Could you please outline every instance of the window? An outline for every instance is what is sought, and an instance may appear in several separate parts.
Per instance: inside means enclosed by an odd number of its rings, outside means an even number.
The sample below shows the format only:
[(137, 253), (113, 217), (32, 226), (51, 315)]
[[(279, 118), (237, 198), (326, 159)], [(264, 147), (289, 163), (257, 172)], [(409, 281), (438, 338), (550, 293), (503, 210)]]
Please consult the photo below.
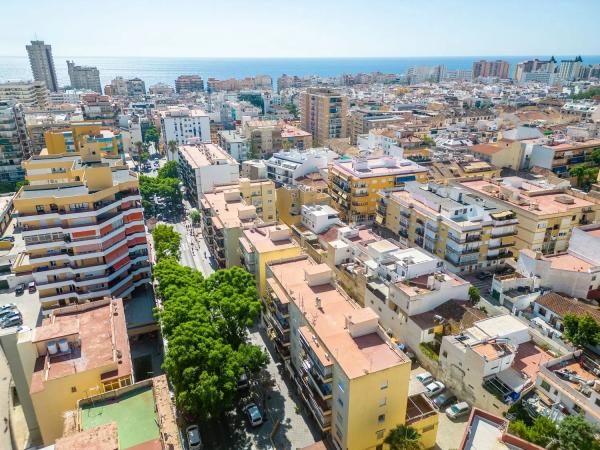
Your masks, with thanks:
[(341, 440), (343, 440), (343, 435), (339, 427), (336, 424), (336, 436)]
[(71, 392), (73, 393), (77, 392), (77, 390), (76, 386), (72, 386), (71, 388)]
[(376, 450), (383, 450), (383, 446), (384, 445), (380, 444), (376, 446)]
[(336, 415), (338, 422), (342, 423), (343, 421), (343, 417), (339, 411), (338, 411)]
[(447, 351), (443, 351), (442, 353), (442, 357), (446, 358), (447, 356)]
[(376, 438), (379, 439), (383, 439), (385, 431), (383, 428), (382, 430), (378, 430), (376, 433)]
[(343, 385), (340, 381), (340, 383), (338, 383), (338, 389), (341, 393), (345, 393), (345, 390)]
[(382, 414), (378, 416), (378, 423), (382, 423), (385, 422), (385, 414)]
[(341, 398), (338, 398), (337, 400), (338, 404), (342, 407), (344, 407), (344, 404)]
[(383, 382), (380, 387), (381, 390), (387, 389), (388, 385), (388, 384), (387, 380)]
[(540, 387), (544, 389), (545, 391), (550, 392), (550, 385), (547, 381), (543, 380), (541, 381)]
[(421, 434), (428, 432), (434, 429), (435, 427), (434, 425), (431, 425), (424, 427), (421, 432)]
[(379, 401), (379, 406), (382, 407), (380, 406), (385, 406), (386, 404), (386, 397), (385, 397)]
[(600, 399), (598, 398), (596, 398), (595, 401), (596, 406), (600, 406)]
[(583, 410), (582, 409), (578, 404), (574, 404), (573, 406), (573, 410), (575, 413), (579, 413)]

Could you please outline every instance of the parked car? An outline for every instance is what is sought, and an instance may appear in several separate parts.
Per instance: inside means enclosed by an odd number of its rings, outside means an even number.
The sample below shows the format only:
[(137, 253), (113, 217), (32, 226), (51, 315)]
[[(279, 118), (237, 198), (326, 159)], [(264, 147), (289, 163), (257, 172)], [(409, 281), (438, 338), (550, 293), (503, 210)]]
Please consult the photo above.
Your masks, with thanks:
[(12, 322), (16, 319), (18, 319), (22, 322), (22, 317), (20, 312), (16, 311), (14, 311), (7, 315), (4, 315), (0, 320), (0, 326), (1, 324), (4, 329), (6, 323)]
[(28, 284), (28, 291), (29, 293), (33, 293), (36, 292), (36, 288), (35, 281), (34, 283), (33, 281)]
[(447, 408), (445, 412), (447, 416), (451, 419), (455, 419), (459, 418), (468, 414), (470, 410), (470, 406), (465, 402), (459, 402)]
[(457, 402), (457, 397), (450, 392), (446, 391), (438, 395), (433, 399), (433, 403), (435, 407), (439, 410), (443, 410), (453, 404)]
[(198, 425), (191, 425), (186, 428), (186, 434), (188, 441), (188, 445), (190, 450), (199, 450), (203, 448), (202, 440), (201, 439)]
[(0, 312), (0, 321), (7, 317), (17, 313), (19, 313), (20, 312), (16, 309), (5, 309), (1, 311)]
[(427, 372), (419, 373), (416, 377), (416, 379), (424, 385), (426, 386), (434, 381), (435, 381), (431, 373)]
[(494, 277), (493, 276), (493, 274), (488, 272), (480, 272), (477, 276), (477, 277), (479, 280), (483, 280)]
[(0, 306), (0, 311), (11, 310), (15, 309), (16, 308), (16, 304), (14, 303), (7, 303), (7, 304)]
[(442, 392), (445, 388), (445, 384), (439, 381), (433, 381), (433, 382), (427, 385), (425, 393), (427, 397), (431, 398)]
[(2, 328), (7, 328), (15, 326), (19, 326), (23, 324), (22, 318), (19, 313), (19, 315), (11, 316), (7, 319), (3, 321), (2, 322), (1, 324)]
[(22, 283), (18, 285), (17, 286), (15, 290), (16, 295), (21, 295), (23, 294), (25, 289), (25, 285)]
[(248, 417), (251, 426), (255, 427), (261, 425), (263, 422), (263, 417), (258, 406), (254, 403), (250, 403), (244, 408)]
[(0, 241), (7, 241), (14, 242), (15, 240), (14, 236), (4, 236), (6, 237), (2, 237), (1, 236)]
[(247, 389), (250, 385), (250, 381), (247, 373), (246, 372), (242, 373), (242, 374), (238, 380), (237, 387), (238, 391), (241, 391)]

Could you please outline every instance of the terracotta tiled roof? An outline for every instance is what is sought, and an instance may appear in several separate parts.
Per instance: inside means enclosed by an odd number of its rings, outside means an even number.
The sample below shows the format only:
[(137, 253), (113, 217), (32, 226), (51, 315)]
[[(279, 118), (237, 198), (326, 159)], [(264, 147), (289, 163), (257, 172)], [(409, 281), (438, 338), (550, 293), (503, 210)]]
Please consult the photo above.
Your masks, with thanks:
[(600, 323), (600, 310), (591, 306), (585, 304), (557, 293), (551, 292), (539, 297), (536, 301), (539, 305), (553, 312), (558, 316), (563, 317), (567, 314), (573, 314), (577, 316), (581, 316), (588, 314), (593, 317), (596, 321)]

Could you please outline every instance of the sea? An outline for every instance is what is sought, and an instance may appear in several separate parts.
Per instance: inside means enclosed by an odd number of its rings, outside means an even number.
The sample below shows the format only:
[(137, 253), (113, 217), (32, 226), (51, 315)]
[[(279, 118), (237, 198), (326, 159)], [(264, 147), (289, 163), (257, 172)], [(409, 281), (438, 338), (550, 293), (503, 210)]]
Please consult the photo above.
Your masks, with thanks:
[[(377, 72), (400, 74), (406, 73), (410, 67), (444, 65), (450, 70), (459, 69), (471, 69), (473, 61), (482, 59), (491, 60), (501, 59), (510, 63), (512, 71), (518, 62), (535, 58), (548, 60), (549, 56), (490, 56), (444, 57), (330, 58), (181, 58), (159, 57), (98, 57), (58, 56), (54, 55), (54, 60), (60, 85), (69, 85), (66, 60), (74, 60), (76, 64), (94, 66), (99, 69), (102, 85), (109, 84), (111, 80), (117, 76), (128, 78), (138, 77), (144, 80), (147, 87), (160, 82), (173, 85), (177, 76), (184, 74), (195, 74), (200, 76), (206, 81), (210, 76), (218, 79), (241, 78), (260, 74), (270, 75), (275, 83), (277, 78), (283, 74), (304, 76), (313, 75), (328, 77), (351, 74)], [(0, 56), (0, 82), (9, 81), (30, 80), (32, 76), (27, 55), (23, 56)], [(600, 55), (582, 56), (584, 64), (600, 64)], [(564, 56), (555, 55), (556, 60), (573, 58), (573, 55)]]

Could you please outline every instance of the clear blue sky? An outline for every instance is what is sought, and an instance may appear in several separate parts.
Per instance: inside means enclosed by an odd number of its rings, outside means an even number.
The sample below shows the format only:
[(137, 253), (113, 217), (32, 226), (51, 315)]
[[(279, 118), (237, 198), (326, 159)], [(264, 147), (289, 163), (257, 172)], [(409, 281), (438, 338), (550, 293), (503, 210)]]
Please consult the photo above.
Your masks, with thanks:
[(36, 36), (52, 44), (54, 55), (91, 56), (256, 57), (303, 57), (536, 55), (600, 54), (600, 0), (293, 0), (91, 0), (1, 0), (0, 55), (15, 56), (25, 55), (24, 45)]

